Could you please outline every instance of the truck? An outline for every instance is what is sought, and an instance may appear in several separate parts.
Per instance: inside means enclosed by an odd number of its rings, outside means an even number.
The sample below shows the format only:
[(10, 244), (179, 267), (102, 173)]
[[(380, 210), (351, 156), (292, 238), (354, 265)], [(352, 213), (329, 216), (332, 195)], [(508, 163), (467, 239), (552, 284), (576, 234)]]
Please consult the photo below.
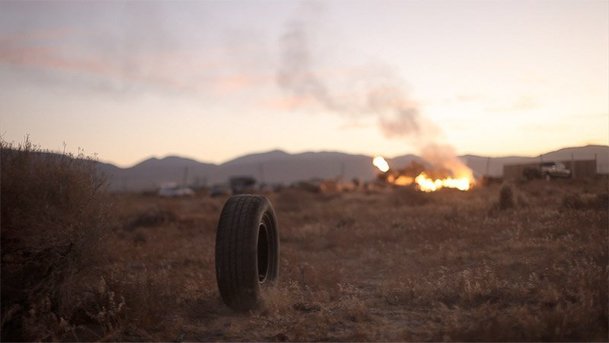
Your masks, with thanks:
[(528, 167), (523, 170), (523, 176), (527, 179), (544, 178), (542, 179), (550, 180), (556, 178), (570, 178), (572, 173), (562, 162), (541, 162), (538, 167)]

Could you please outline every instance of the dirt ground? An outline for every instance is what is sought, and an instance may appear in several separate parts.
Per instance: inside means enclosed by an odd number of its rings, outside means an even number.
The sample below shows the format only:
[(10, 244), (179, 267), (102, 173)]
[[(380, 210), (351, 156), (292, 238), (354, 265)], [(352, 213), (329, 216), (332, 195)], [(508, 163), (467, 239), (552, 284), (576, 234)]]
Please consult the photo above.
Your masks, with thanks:
[(120, 315), (115, 324), (121, 327), (121, 335), (105, 339), (183, 341), (447, 341), (608, 340), (608, 217), (606, 180), (581, 182), (560, 181), (541, 181), (510, 185), (511, 194), (500, 196), (502, 185), (479, 187), (467, 192), (444, 190), (429, 194), (410, 189), (388, 189), (371, 192), (362, 191), (337, 194), (316, 194), (292, 188), (268, 195), (276, 209), (280, 232), (280, 272), (278, 286), (266, 291), (264, 308), (248, 314), (236, 314), (221, 302), (215, 281), (214, 258), (215, 228), (225, 198), (212, 198), (203, 195), (181, 199), (164, 199), (149, 195), (114, 195), (111, 202), (117, 218), (113, 231), (104, 239), (108, 255), (101, 274), (112, 276), (96, 280), (101, 294), (107, 288), (113, 290), (107, 306), (118, 306)]

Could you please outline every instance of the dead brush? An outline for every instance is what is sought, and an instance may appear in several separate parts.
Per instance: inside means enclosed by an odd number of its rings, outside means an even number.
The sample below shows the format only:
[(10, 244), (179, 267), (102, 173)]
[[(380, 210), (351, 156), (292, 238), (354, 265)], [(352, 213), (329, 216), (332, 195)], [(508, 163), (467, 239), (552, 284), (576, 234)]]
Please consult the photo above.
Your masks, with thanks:
[(394, 207), (411, 206), (423, 206), (431, 203), (432, 201), (431, 195), (423, 191), (419, 191), (413, 187), (401, 187), (394, 189), (389, 198), (390, 203), (392, 203)]
[(266, 299), (264, 304), (263, 311), (268, 314), (277, 315), (291, 308), (297, 309), (298, 304), (306, 303), (305, 296), (298, 282), (291, 280), (276, 286), (263, 289), (264, 297)]
[[(80, 151), (77, 156), (69, 154), (54, 154), (43, 151), (26, 139), (24, 143), (17, 146), (0, 140), (1, 186), (2, 281), (2, 340), (53, 340), (64, 339), (69, 330), (71, 318), (78, 309), (69, 299), (87, 290), (81, 287), (72, 288), (73, 294), (65, 295), (68, 280), (79, 280), (104, 259), (101, 246), (108, 223), (107, 217), (109, 210), (103, 190), (105, 183), (104, 178), (95, 170), (95, 162)], [(68, 339), (76, 339), (70, 335)]]
[(154, 207), (143, 211), (133, 216), (125, 225), (125, 229), (129, 231), (139, 227), (153, 227), (177, 221), (177, 216), (173, 211), (157, 208), (159, 207)]
[(515, 205), (514, 197), (514, 193), (511, 186), (509, 185), (504, 185), (501, 189), (499, 194), (498, 207), (499, 209), (504, 210), (513, 208)]
[(362, 291), (349, 284), (339, 284), (339, 288), (342, 295), (336, 305), (344, 317), (348, 320), (355, 322), (362, 322), (370, 320), (370, 312), (368, 307), (362, 299)]
[(310, 205), (315, 203), (315, 194), (302, 189), (294, 188), (285, 188), (278, 194), (276, 199), (273, 203), (277, 211), (288, 212), (297, 212), (305, 209)]
[[(569, 286), (561, 287), (548, 281), (547, 276), (531, 273), (525, 282), (513, 284), (508, 283), (501, 287), (507, 290), (496, 301), (478, 301), (475, 307), (462, 304), (455, 306), (441, 306), (440, 311), (443, 317), (450, 318), (444, 329), (450, 340), (465, 341), (526, 341), (530, 340), (541, 341), (600, 341), (602, 336), (590, 336), (591, 332), (604, 333), (606, 339), (607, 319), (606, 272), (591, 262), (576, 262), (565, 268), (558, 268), (551, 272), (558, 272)], [(471, 280), (468, 287), (466, 282), (461, 284), (467, 287), (460, 289), (468, 294), (468, 289), (473, 290), (473, 294), (480, 294), (476, 287), (471, 288)], [(473, 276), (476, 281), (475, 272), (460, 281), (465, 281)], [(473, 317), (481, 320), (473, 321)]]
[(115, 276), (110, 283), (113, 289), (124, 296), (127, 300), (124, 311), (124, 315), (129, 318), (129, 322), (139, 327), (153, 328), (160, 330), (167, 326), (166, 318), (168, 314), (167, 309), (175, 307), (178, 302), (178, 295), (183, 292), (182, 285), (172, 278), (168, 269), (163, 267), (154, 270), (150, 268), (146, 267), (141, 271), (133, 273), (128, 277), (119, 277)]
[(588, 209), (597, 210), (609, 210), (609, 193), (591, 194), (570, 193), (562, 196), (561, 206), (562, 208), (574, 210), (584, 210)]
[(62, 298), (61, 307), (57, 312), (66, 315), (59, 317), (50, 309), (50, 298), (43, 298), (43, 302), (35, 304), (30, 310), (29, 315), (24, 319), (25, 325), (24, 329), (33, 335), (44, 331), (39, 323), (45, 323), (46, 330), (51, 332), (51, 341), (61, 340), (92, 341), (114, 339), (123, 328), (123, 322), (125, 318), (125, 307), (126, 303), (124, 297), (116, 294), (107, 284), (102, 276), (97, 283), (91, 275), (89, 278), (78, 278), (74, 280), (67, 280), (61, 287)]
[(513, 185), (508, 184), (504, 184), (499, 191), (499, 193), (496, 199), (491, 205), (487, 213), (491, 215), (504, 211), (511, 210), (517, 208), (522, 208), (526, 207), (530, 205), (530, 201), (528, 197), (522, 192), (517, 191)]

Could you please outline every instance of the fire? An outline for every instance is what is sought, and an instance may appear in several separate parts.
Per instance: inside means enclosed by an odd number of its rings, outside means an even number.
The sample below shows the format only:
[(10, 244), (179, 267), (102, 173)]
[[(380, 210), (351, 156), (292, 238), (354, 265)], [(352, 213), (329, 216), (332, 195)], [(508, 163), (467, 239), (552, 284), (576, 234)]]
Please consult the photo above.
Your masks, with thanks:
[(383, 172), (387, 172), (389, 170), (389, 166), (386, 160), (381, 156), (376, 156), (373, 160), (373, 165)]
[(419, 187), (419, 189), (426, 192), (430, 192), (438, 190), (442, 188), (454, 188), (458, 189), (462, 191), (466, 191), (470, 189), (473, 178), (471, 181), (469, 177), (455, 178), (450, 177), (442, 179), (433, 179), (427, 176), (428, 175), (424, 172), (415, 177), (415, 181)]
[(393, 184), (400, 186), (407, 186), (413, 183), (414, 182), (414, 178), (408, 176), (400, 175), (396, 177), (392, 175), (388, 175), (387, 177), (387, 181)]
[(420, 190), (426, 192), (436, 191), (443, 188), (454, 188), (463, 191), (470, 190), (474, 183), (474, 180), (472, 171), (464, 165), (457, 166), (451, 171), (455, 177), (435, 178), (430, 177), (426, 171), (421, 172), (415, 177), (391, 172), (388, 164), (384, 158), (380, 156), (378, 156), (373, 159), (373, 163), (378, 169), (384, 173), (385, 179), (387, 182), (398, 186), (407, 186), (415, 183)]

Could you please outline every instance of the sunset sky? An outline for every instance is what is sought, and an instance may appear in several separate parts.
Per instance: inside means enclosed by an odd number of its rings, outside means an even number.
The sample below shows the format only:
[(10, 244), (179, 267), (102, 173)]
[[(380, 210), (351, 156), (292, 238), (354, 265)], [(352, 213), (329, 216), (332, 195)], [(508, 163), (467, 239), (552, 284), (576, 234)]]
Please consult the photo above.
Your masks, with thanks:
[(0, 2), (0, 136), (6, 141), (20, 142), (27, 133), (33, 142), (47, 149), (76, 151), (80, 147), (104, 160), (126, 167), (150, 156), (179, 155), (209, 162), (222, 162), (242, 154), (280, 148), (290, 152), (326, 150), (393, 156), (418, 152), (421, 142), (451, 144), (459, 154), (502, 155), (534, 155), (562, 147), (609, 143), (609, 1), (348, 1), (311, 2), (273, 1), (200, 1)]

